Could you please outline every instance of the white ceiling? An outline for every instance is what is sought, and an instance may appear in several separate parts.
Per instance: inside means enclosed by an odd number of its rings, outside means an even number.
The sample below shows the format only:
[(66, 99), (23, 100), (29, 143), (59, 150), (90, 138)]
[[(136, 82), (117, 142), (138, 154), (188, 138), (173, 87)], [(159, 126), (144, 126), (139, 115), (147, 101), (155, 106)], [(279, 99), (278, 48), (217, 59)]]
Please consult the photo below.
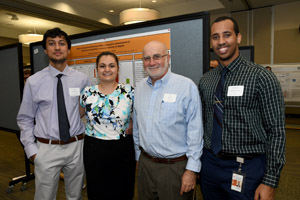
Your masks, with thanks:
[[(46, 20), (39, 18), (21, 14), (5, 10), (0, 10), (0, 30), (1, 28), (0, 36), (10, 38), (18, 38), (18, 36), (22, 33), (35, 33), (42, 34), (48, 29), (52, 27), (60, 27), (68, 32), (75, 33), (79, 33), (89, 31), (86, 29), (76, 27), (72, 27), (68, 25), (52, 21)], [(12, 17), (11, 14), (15, 14), (19, 20), (11, 20)]]
[[(17, 39), (19, 35), (29, 32), (34, 32), (43, 34), (47, 29), (59, 27), (66, 31), (69, 35), (100, 29), (107, 28), (111, 26), (118, 26), (119, 22), (119, 13), (125, 9), (137, 7), (142, 7), (155, 9), (159, 11), (162, 18), (203, 11), (207, 10), (214, 14), (240, 11), (281, 4), (295, 1), (297, 0), (156, 0), (156, 4), (149, 0), (53, 0), (49, 1), (41, 0), (0, 0), (0, 37)], [(12, 15), (16, 15), (19, 20), (12, 20)], [(115, 10), (110, 14), (109, 10)]]

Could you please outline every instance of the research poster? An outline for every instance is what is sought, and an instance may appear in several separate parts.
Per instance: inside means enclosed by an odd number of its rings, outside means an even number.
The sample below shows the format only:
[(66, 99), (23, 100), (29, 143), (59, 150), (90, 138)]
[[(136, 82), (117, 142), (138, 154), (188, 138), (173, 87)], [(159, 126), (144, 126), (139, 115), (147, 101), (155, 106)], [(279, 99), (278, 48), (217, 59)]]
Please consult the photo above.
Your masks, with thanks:
[(285, 100), (286, 101), (296, 101), (300, 102), (300, 64), (292, 65), (289, 64), (285, 65), (269, 65), (272, 67), (272, 71), (276, 76), (280, 82)]
[(154, 31), (137, 34), (126, 35), (122, 36), (91, 41), (80, 43), (73, 44), (71, 50), (70, 54), (68, 57), (68, 63), (69, 67), (87, 74), (90, 80), (92, 85), (98, 84), (99, 81), (96, 69), (96, 58), (101, 52), (106, 51), (110, 51), (114, 53), (118, 56), (120, 68), (119, 73), (118, 79), (119, 83), (125, 83), (130, 84), (135, 87), (138, 82), (147, 76), (143, 68), (142, 57), (142, 52), (144, 45), (153, 40), (160, 41), (166, 44), (169, 52), (171, 52), (170, 49), (170, 29), (163, 29), (165, 30)]

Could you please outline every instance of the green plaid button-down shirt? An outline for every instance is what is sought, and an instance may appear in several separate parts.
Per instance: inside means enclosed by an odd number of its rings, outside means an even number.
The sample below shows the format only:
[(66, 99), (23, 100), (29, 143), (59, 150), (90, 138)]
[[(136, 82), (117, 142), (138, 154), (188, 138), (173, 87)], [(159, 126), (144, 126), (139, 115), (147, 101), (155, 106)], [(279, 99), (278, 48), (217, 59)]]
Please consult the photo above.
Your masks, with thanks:
[[(224, 87), (224, 111), (222, 129), (222, 151), (227, 153), (240, 154), (259, 153), (266, 154), (267, 161), (265, 174), (263, 178), (263, 183), (272, 187), (277, 187), (279, 182), (280, 172), (285, 162), (285, 122), (284, 101), (280, 84), (275, 75), (261, 66), (247, 61), (240, 56), (228, 66), (229, 70), (226, 75)], [(204, 74), (199, 83), (199, 91), (201, 96), (203, 107), (204, 139), (206, 148), (210, 149), (213, 124), (213, 111), (214, 95), (220, 75), (223, 66), (219, 65), (217, 68)], [(244, 86), (243, 96), (227, 96), (228, 92), (230, 86)]]

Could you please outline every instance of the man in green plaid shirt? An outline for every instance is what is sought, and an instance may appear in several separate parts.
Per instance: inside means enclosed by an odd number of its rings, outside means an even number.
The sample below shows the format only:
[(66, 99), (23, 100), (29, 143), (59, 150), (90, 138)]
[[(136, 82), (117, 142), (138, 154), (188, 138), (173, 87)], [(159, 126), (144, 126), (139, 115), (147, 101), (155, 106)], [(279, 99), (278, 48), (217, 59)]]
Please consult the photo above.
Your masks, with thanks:
[[(252, 199), (270, 200), (274, 199), (275, 189), (278, 185), (281, 171), (285, 162), (285, 122), (284, 101), (280, 84), (274, 74), (263, 67), (257, 64), (245, 60), (239, 53), (238, 47), (241, 40), (241, 35), (237, 23), (233, 18), (227, 17), (220, 17), (214, 21), (211, 27), (211, 43), (214, 51), (218, 57), (219, 62), (219, 66), (203, 75), (199, 83), (199, 90), (203, 105), (204, 140), (205, 142), (203, 154), (201, 158), (202, 166), (200, 177), (201, 189), (205, 200), (248, 199)], [(222, 68), (227, 68), (226, 71), (224, 84), (222, 85), (223, 93), (222, 101), (215, 100), (215, 92), (220, 79)], [(216, 119), (216, 111), (221, 113), (221, 119)], [(219, 120), (219, 131), (217, 131), (217, 120)], [(217, 109), (216, 104), (220, 105)], [(217, 145), (217, 151), (214, 150)]]

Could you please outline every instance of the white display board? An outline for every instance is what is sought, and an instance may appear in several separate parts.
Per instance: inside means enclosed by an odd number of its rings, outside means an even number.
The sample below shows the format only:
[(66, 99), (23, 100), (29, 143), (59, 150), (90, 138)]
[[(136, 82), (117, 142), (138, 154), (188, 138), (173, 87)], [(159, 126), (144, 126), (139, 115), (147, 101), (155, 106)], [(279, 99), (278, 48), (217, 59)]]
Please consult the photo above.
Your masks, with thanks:
[(280, 82), (285, 100), (287, 102), (291, 101), (296, 102), (300, 102), (300, 63), (298, 64), (278, 64), (269, 65), (272, 69), (272, 71), (276, 76)]

